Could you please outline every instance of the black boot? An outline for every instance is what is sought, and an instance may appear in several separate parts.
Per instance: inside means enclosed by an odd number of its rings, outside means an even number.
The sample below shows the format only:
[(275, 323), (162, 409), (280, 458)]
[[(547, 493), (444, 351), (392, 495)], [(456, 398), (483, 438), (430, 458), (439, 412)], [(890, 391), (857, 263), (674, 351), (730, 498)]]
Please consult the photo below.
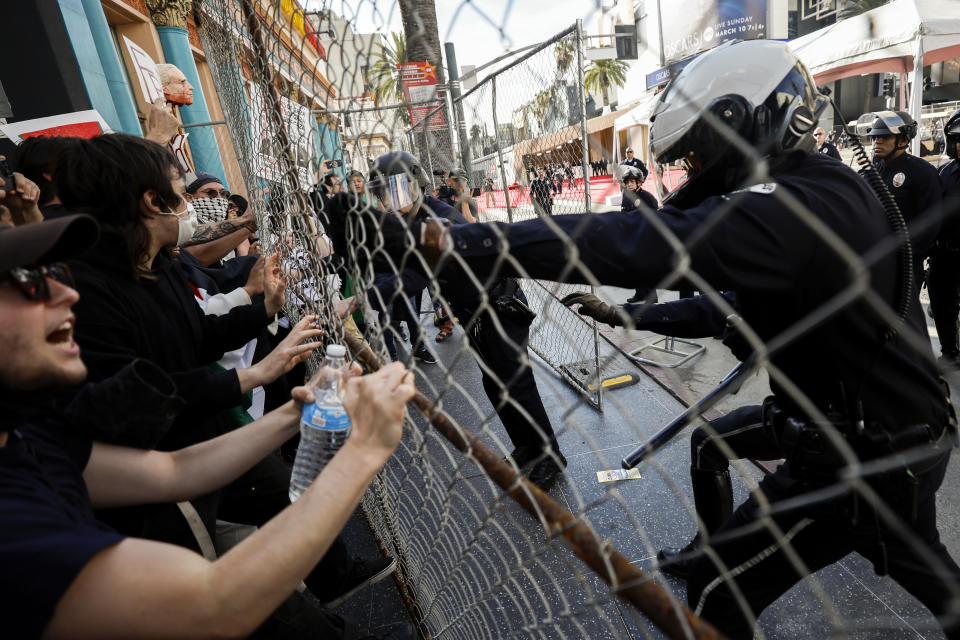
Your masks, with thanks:
[[(732, 515), (733, 505), (732, 487), (729, 471), (718, 472), (716, 471), (691, 468), (691, 476), (695, 507), (698, 517), (702, 520), (705, 532), (709, 535), (714, 532)], [(692, 541), (682, 548), (669, 547), (660, 550), (657, 555), (659, 567), (664, 572), (684, 580), (688, 577), (692, 563), (698, 557), (701, 536), (699, 531)]]

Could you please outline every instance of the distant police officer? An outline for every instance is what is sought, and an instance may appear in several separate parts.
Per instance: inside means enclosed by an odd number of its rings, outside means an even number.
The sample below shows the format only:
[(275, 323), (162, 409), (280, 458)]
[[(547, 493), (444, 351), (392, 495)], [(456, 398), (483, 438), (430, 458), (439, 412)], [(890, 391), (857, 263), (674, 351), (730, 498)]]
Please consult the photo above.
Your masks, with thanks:
[(931, 250), (939, 228), (941, 189), (937, 171), (931, 164), (906, 152), (910, 142), (917, 134), (917, 123), (908, 113), (901, 111), (883, 111), (861, 115), (858, 128), (862, 131), (869, 122), (866, 134), (873, 142), (874, 163), (908, 224), (914, 253), (915, 275), (918, 289), (922, 281), (923, 262)]
[[(659, 204), (654, 196), (642, 188), (645, 176), (636, 166), (623, 164), (620, 168), (620, 177), (623, 184), (621, 203), (621, 211), (638, 211), (643, 208), (649, 211), (655, 211), (659, 208)], [(628, 303), (639, 303), (651, 299), (647, 302), (654, 303), (658, 301), (658, 295), (655, 288), (641, 287), (636, 289), (633, 295), (628, 299)]]
[[(513, 277), (496, 280), (488, 291), (479, 290), (459, 264), (450, 260), (436, 275), (442, 293), (457, 318), (470, 322), (464, 328), (473, 349), (483, 363), (481, 367), (483, 388), (514, 445), (511, 458), (533, 483), (547, 491), (566, 464), (540, 397), (526, 351), (533, 314), (521, 289)], [(364, 224), (367, 239), (385, 238), (388, 246), (398, 246), (390, 230), (398, 217), (408, 222), (419, 223), (429, 219), (442, 218), (457, 226), (472, 227), (456, 209), (425, 193), (430, 181), (416, 157), (406, 152), (392, 152), (380, 156), (374, 163), (367, 186), (379, 201), (381, 211), (388, 212), (386, 217), (373, 209), (351, 210), (345, 200), (333, 200), (329, 226), (336, 253), (358, 257), (356, 238), (349, 235), (349, 229)], [(412, 265), (390, 282), (378, 282), (371, 294), (374, 299), (396, 297), (398, 287), (406, 297), (422, 290), (428, 284), (422, 272), (417, 272)], [(395, 265), (414, 256), (404, 252), (392, 257)]]
[(625, 150), (626, 158), (621, 163), (621, 165), (630, 166), (639, 170), (643, 177), (645, 181), (648, 174), (648, 169), (642, 161), (634, 156), (634, 151), (630, 146)]
[(931, 254), (928, 278), (928, 292), (941, 347), (940, 365), (944, 368), (955, 369), (960, 367), (960, 337), (958, 333), (958, 314), (960, 310), (960, 165), (957, 160), (960, 147), (960, 109), (953, 114), (944, 127), (946, 151), (951, 160), (939, 170), (939, 174), (943, 197), (942, 206), (943, 213), (941, 227)]
[(623, 184), (621, 204), (621, 211), (636, 211), (642, 206), (654, 211), (660, 207), (655, 196), (642, 188), (643, 183), (646, 177), (639, 169), (631, 165), (623, 164), (621, 168), (620, 176)]
[[(751, 638), (754, 617), (804, 576), (857, 551), (937, 614), (951, 637), (960, 637), (952, 596), (960, 584), (960, 570), (938, 538), (935, 496), (946, 471), (955, 424), (927, 342), (921, 334), (925, 327), (917, 295), (910, 295), (908, 254), (887, 241), (903, 221), (884, 208), (866, 182), (850, 169), (818, 154), (812, 132), (826, 103), (809, 73), (785, 43), (756, 40), (719, 45), (687, 65), (661, 94), (651, 119), (651, 151), (659, 166), (681, 161), (689, 178), (670, 192), (653, 222), (620, 211), (591, 216), (569, 215), (512, 224), (454, 226), (447, 235), (422, 232), (425, 250), (454, 250), (482, 274), (509, 272), (514, 260), (532, 277), (622, 286), (653, 285), (672, 272), (679, 258), (673, 241), (685, 242), (684, 263), (717, 290), (735, 290), (743, 320), (769, 348), (772, 396), (763, 431), (778, 441), (787, 462), (760, 481), (761, 498), (752, 495), (710, 539), (712, 551), (694, 562), (687, 585), (688, 603), (729, 638)], [(902, 325), (875, 309), (875, 302), (895, 309), (906, 318)], [(877, 474), (864, 475), (859, 462), (880, 461)], [(759, 168), (768, 171), (767, 183), (755, 184), (750, 178)], [(859, 256), (866, 275), (850, 267), (850, 256)], [(754, 151), (730, 143), (730, 135), (737, 136)], [(849, 472), (858, 484), (837, 480)]]
[(827, 138), (825, 131), (822, 127), (818, 127), (814, 134), (815, 139), (818, 145), (818, 152), (824, 154), (837, 160), (842, 160), (841, 156), (835, 145), (830, 141)]
[(543, 167), (537, 167), (537, 177), (530, 184), (529, 194), (535, 211), (538, 216), (547, 216), (552, 215), (553, 200), (552, 185), (547, 176), (547, 170)]

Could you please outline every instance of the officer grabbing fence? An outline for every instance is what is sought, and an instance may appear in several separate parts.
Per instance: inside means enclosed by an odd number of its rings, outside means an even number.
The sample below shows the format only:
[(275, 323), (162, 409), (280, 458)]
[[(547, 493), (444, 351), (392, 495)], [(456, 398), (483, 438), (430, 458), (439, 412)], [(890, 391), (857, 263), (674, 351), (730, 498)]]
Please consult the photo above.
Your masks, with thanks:
[[(934, 613), (951, 638), (960, 638), (960, 569), (938, 538), (935, 497), (949, 461), (956, 425), (927, 340), (907, 243), (900, 240), (904, 223), (855, 172), (817, 153), (813, 132), (828, 101), (786, 43), (756, 40), (722, 44), (688, 64), (661, 94), (651, 119), (651, 150), (658, 178), (680, 161), (688, 178), (672, 189), (661, 179), (665, 200), (655, 219), (618, 212), (491, 225), (460, 225), (440, 234), (429, 225), (416, 233), (428, 255), (454, 251), (479, 274), (509, 275), (516, 263), (528, 277), (629, 287), (695, 275), (706, 287), (735, 291), (744, 323), (737, 328), (767, 365), (772, 389), (756, 433), (775, 442), (787, 461), (760, 482), (759, 489), (704, 541), (711, 550), (691, 562), (686, 594), (692, 608), (730, 638), (751, 638), (757, 616), (801, 578), (855, 551), (872, 562), (877, 572), (890, 575)], [(900, 155), (888, 159), (900, 188), (914, 185)], [(891, 131), (891, 146), (903, 146), (907, 131)]]

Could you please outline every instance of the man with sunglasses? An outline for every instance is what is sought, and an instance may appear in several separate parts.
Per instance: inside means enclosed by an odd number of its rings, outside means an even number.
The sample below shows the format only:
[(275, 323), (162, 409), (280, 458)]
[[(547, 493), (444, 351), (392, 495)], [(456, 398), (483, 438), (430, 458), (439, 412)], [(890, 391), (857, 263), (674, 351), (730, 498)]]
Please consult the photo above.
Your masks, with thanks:
[(202, 267), (216, 264), (245, 241), (253, 237), (257, 230), (256, 223), (252, 209), (248, 209), (239, 217), (231, 218), (226, 214), (230, 204), (231, 194), (216, 176), (203, 172), (197, 172), (195, 180), (186, 186), (184, 197), (188, 202), (193, 202), (198, 214), (199, 226), (191, 239), (182, 246)]
[[(358, 504), (367, 486), (400, 441), (404, 404), (414, 393), (412, 377), (397, 363), (375, 374), (348, 380), (343, 400), (354, 424), (350, 439), (300, 500), (265, 528), (252, 534), (219, 560), (211, 561), (180, 547), (122, 535), (95, 519), (91, 505), (101, 507), (189, 499), (228, 483), (297, 432), (301, 404), (313, 398), (303, 386), (294, 391), (294, 399), (251, 425), (212, 440), (172, 452), (151, 451), (93, 442), (84, 434), (83, 418), (72, 405), (57, 405), (56, 388), (82, 383), (88, 374), (73, 337), (74, 315), (71, 308), (78, 299), (68, 268), (61, 262), (94, 245), (98, 225), (89, 216), (69, 216), (20, 227), (0, 226), (0, 407), (5, 417), (0, 434), (0, 606), (5, 638), (78, 638), (203, 637), (312, 638), (349, 637), (354, 628), (345, 620), (316, 610), (312, 618), (297, 621), (267, 617), (285, 601), (321, 557)], [(115, 385), (114, 404), (103, 404), (96, 419), (168, 420), (183, 403), (169, 377), (149, 361), (138, 360), (102, 384)], [(410, 637), (402, 627), (394, 637)]]
[(822, 127), (818, 127), (813, 134), (818, 147), (817, 148), (818, 152), (834, 159), (842, 161), (842, 157), (834, 144), (828, 140), (825, 131)]

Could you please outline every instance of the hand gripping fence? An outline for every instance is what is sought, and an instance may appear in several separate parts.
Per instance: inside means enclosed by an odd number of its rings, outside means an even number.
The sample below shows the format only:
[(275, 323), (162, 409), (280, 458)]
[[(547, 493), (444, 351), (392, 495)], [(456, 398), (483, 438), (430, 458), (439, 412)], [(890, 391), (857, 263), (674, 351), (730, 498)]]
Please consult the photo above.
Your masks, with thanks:
[[(491, 15), (481, 2), (460, 2), (452, 18), (445, 4), (417, 1), (194, 0), (193, 14), (211, 83), (208, 100), (221, 108), (235, 160), (224, 158), (231, 190), (248, 195), (265, 253), (278, 252), (290, 282), (285, 309), (289, 321), (316, 313), (330, 341), (344, 343), (370, 372), (389, 358), (403, 361), (416, 375), (418, 390), (397, 451), (372, 484), (361, 504), (379, 545), (398, 560), (397, 583), (420, 634), (430, 638), (710, 638), (909, 637), (956, 624), (960, 595), (949, 553), (960, 544), (955, 533), (943, 531), (944, 547), (911, 516), (935, 499), (928, 478), (941, 472), (949, 437), (927, 424), (934, 446), (920, 438), (865, 455), (863, 443), (877, 408), (857, 408), (856, 390), (845, 387), (850, 425), (838, 420), (809, 377), (799, 380), (793, 358), (816, 353), (826, 379), (856, 353), (883, 364), (882, 348), (857, 341), (900, 322), (887, 294), (874, 289), (900, 247), (896, 235), (866, 247), (835, 230), (841, 224), (776, 182), (778, 172), (716, 114), (703, 116), (716, 138), (743, 156), (744, 177), (695, 228), (682, 233), (651, 206), (640, 205), (630, 220), (619, 217), (621, 162), (629, 145), (649, 166), (649, 104), (628, 98), (626, 69), (588, 50), (613, 43), (576, 25), (515, 51), (454, 78), (441, 56), (443, 39), (454, 41), (462, 60), (469, 42), (435, 20), (471, 23), (473, 38), (504, 36), (515, 14)], [(342, 188), (375, 213), (378, 195), (368, 182), (375, 159), (395, 150), (412, 153), (424, 172), (426, 193), (449, 198), (466, 225), (490, 223), (491, 268), (451, 251), (442, 259), (464, 279), (454, 282), (405, 235), (403, 251), (392, 251), (389, 218), (337, 235), (329, 195)], [(803, 436), (835, 457), (835, 469), (785, 497), (770, 492), (770, 482), (811, 461), (783, 448), (785, 435)], [(707, 343), (705, 354), (675, 369), (655, 370), (656, 383), (628, 355), (661, 334)], [(750, 244), (712, 261), (715, 238), (726, 236), (758, 197), (769, 207), (746, 232), (789, 219), (789, 242)], [(540, 268), (497, 224), (539, 220), (559, 239), (548, 249), (558, 268)], [(677, 581), (657, 567), (656, 550), (686, 544), (695, 534), (709, 581)], [(766, 292), (772, 314), (811, 293), (806, 274), (827, 260), (834, 268), (812, 302), (774, 326), (733, 294)], [(670, 314), (650, 303), (676, 300), (674, 291), (690, 289), (721, 319), (706, 332), (663, 320)], [(597, 314), (625, 327), (609, 327), (559, 302), (570, 292), (593, 293), (603, 303), (640, 300), (632, 313)], [(932, 369), (929, 339), (906, 325), (886, 343), (900, 348), (901, 366)], [(659, 241), (643, 248), (663, 261), (657, 268), (613, 249), (640, 224)], [(540, 462), (563, 456), (567, 467), (547, 493), (529, 481)], [(749, 509), (748, 523), (719, 531), (710, 521), (723, 501)], [(865, 320), (844, 345), (832, 341), (835, 318)], [(815, 257), (797, 266), (786, 259), (802, 238), (817, 245)], [(537, 462), (517, 467), (503, 458), (531, 443)], [(892, 573), (922, 604), (907, 601), (874, 571)], [(685, 179), (680, 166), (666, 166), (659, 179), (670, 189)], [(605, 483), (624, 458), (641, 473)], [(605, 392), (602, 381), (626, 376), (635, 386)], [(783, 255), (748, 279), (738, 277), (771, 255)], [(359, 310), (341, 318), (341, 298), (359, 300)], [(597, 10), (585, 24), (612, 24), (611, 15)], [(704, 470), (719, 489), (704, 501)], [(460, 294), (467, 285), (484, 293), (466, 304)], [(466, 176), (452, 198), (446, 175)], [(924, 238), (924, 229), (908, 219), (910, 239)], [(957, 513), (951, 497), (943, 495), (937, 509)], [(764, 428), (772, 440), (737, 438)], [(596, 232), (609, 219), (624, 220), (623, 227)], [(738, 358), (745, 363), (713, 393)], [(854, 216), (863, 203), (838, 202)], [(896, 396), (909, 379), (883, 391)], [(731, 418), (746, 420), (731, 432)]]

